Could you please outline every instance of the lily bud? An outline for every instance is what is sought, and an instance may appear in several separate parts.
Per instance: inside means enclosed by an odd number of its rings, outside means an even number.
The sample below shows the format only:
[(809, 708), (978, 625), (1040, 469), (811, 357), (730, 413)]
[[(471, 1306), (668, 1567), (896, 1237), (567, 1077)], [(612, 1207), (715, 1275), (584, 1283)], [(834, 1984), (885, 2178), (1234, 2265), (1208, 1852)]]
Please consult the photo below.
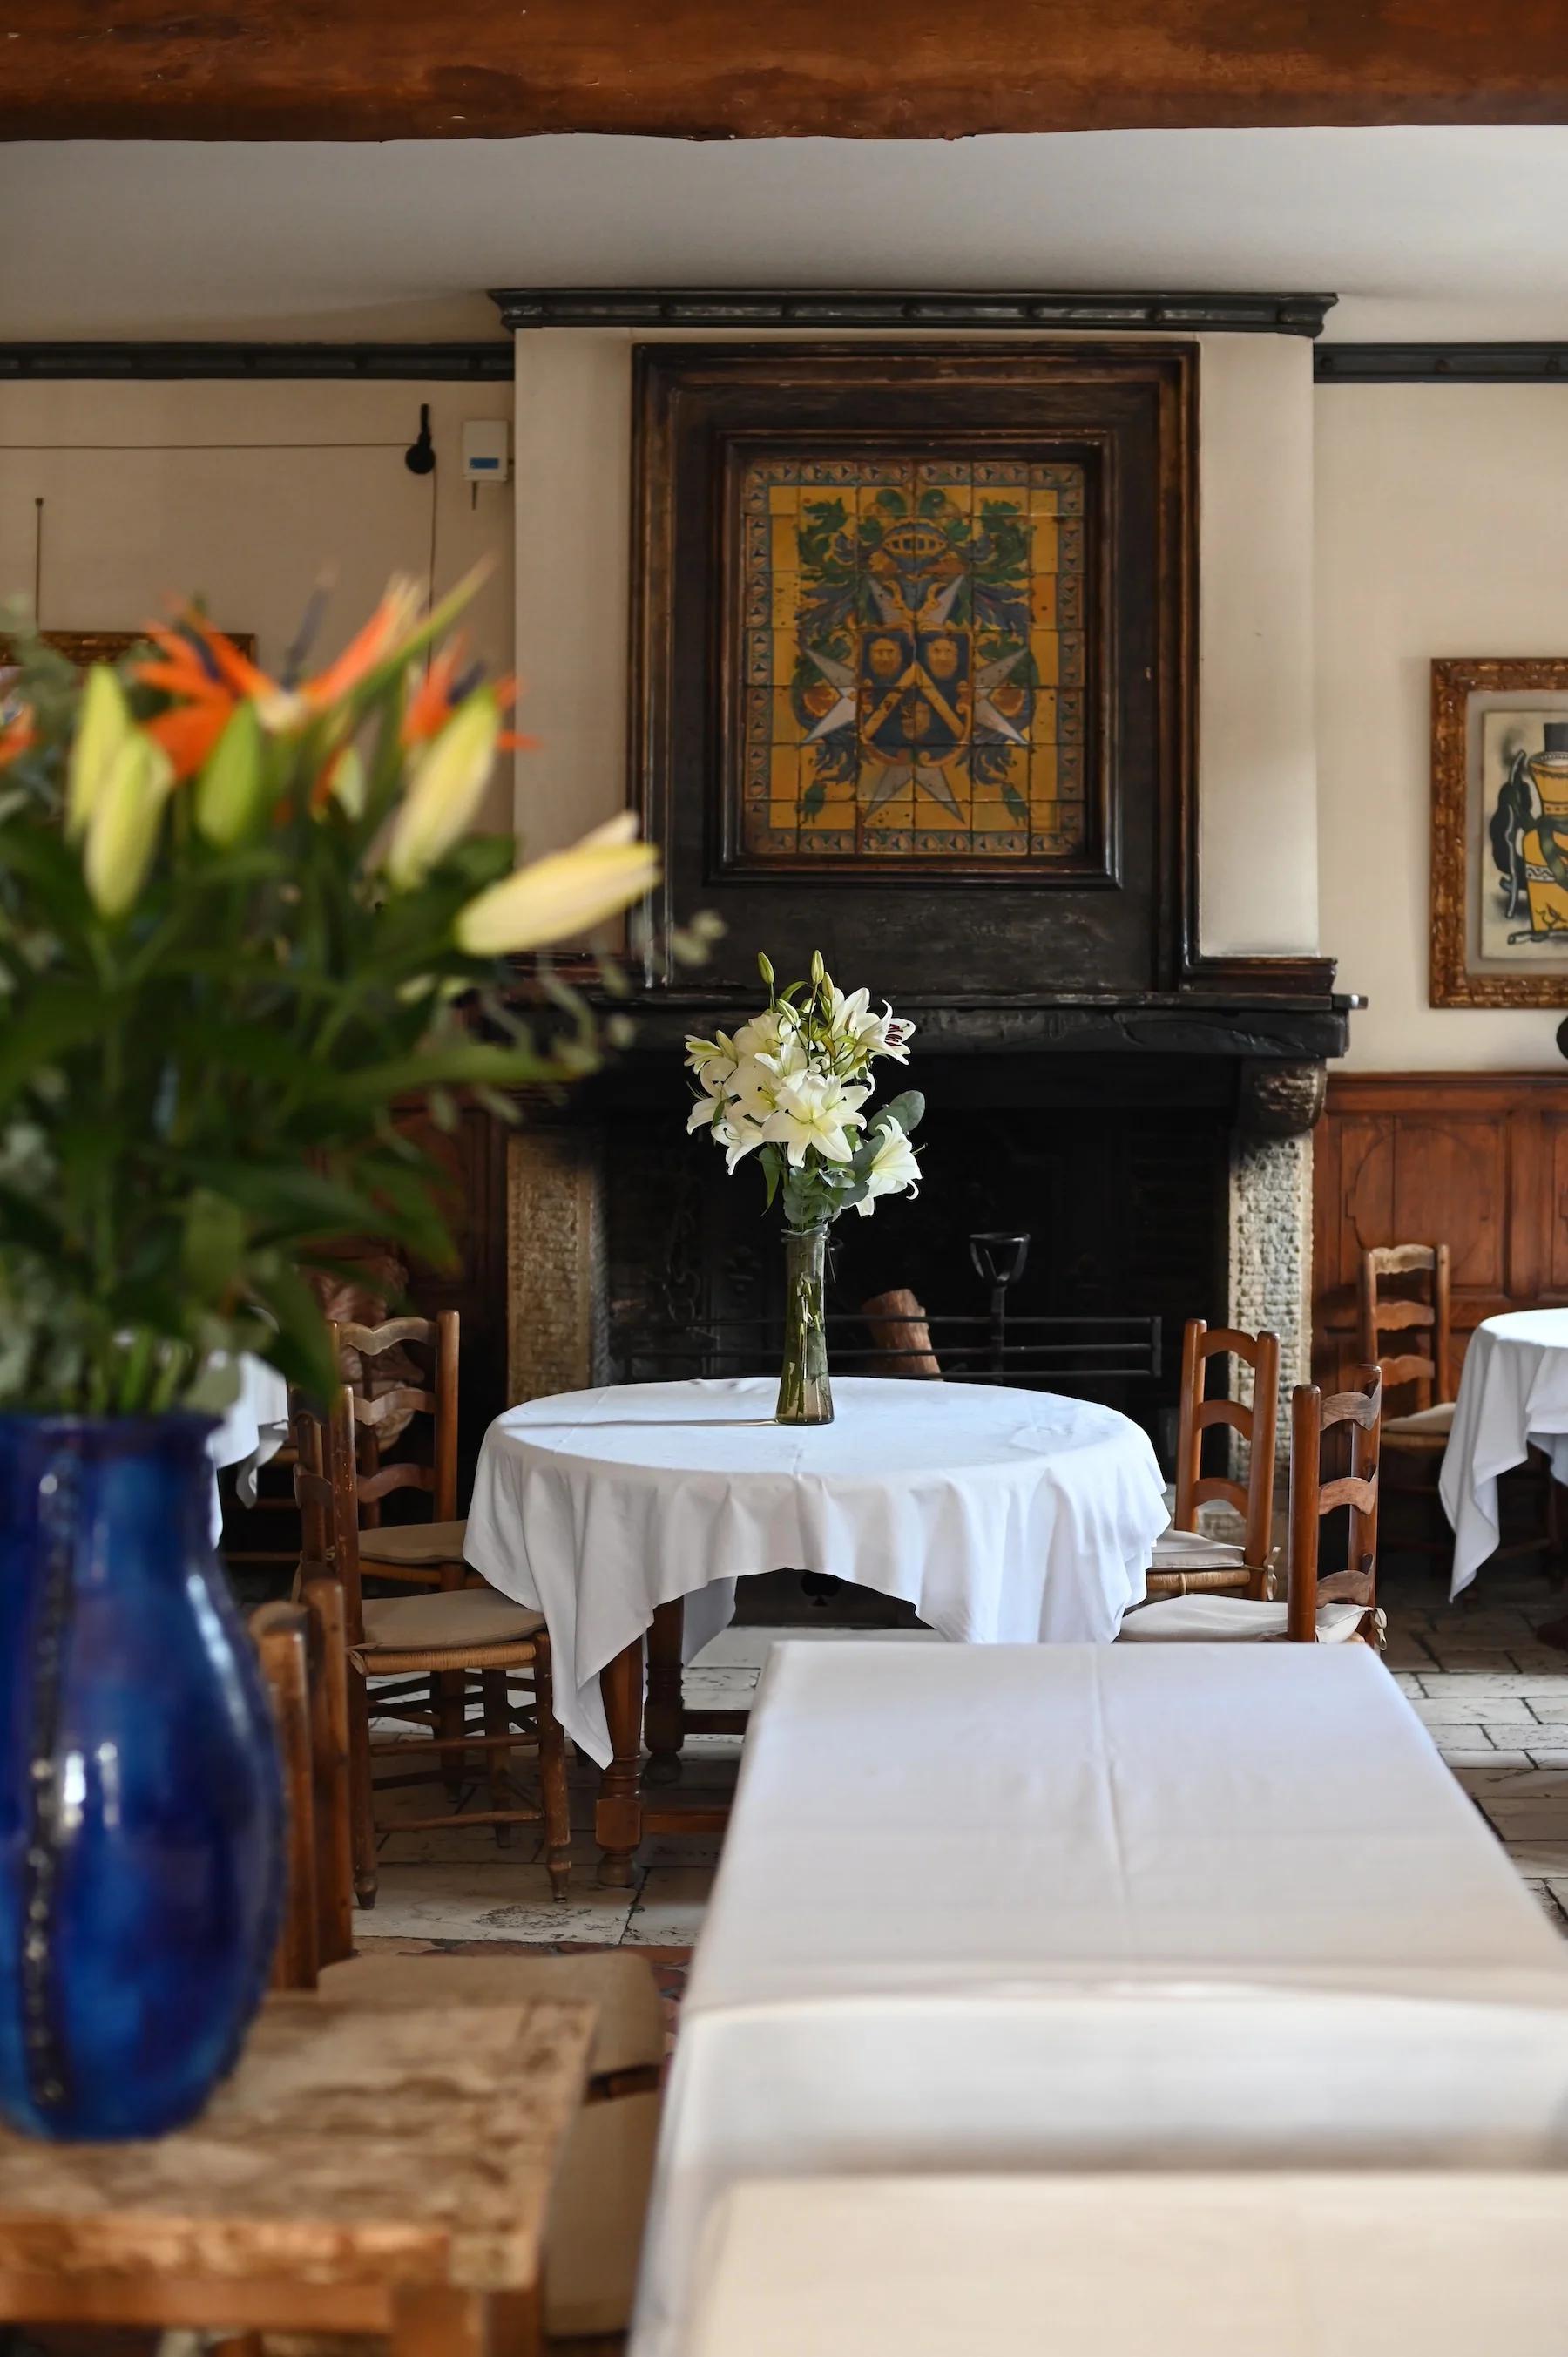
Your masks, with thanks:
[(811, 961), (811, 977), (813, 987), (822, 985), (825, 970), (823, 958), (820, 951), (814, 951)]
[(141, 731), (133, 729), (113, 759), (91, 809), (83, 856), (84, 875), (90, 896), (101, 914), (114, 918), (124, 913), (137, 898), (153, 861), (163, 809), (173, 781), (173, 769), (160, 748)]
[(74, 841), (85, 832), (99, 800), (113, 763), (134, 726), (121, 683), (112, 667), (93, 664), (87, 672), (67, 776), (67, 834)]
[(417, 883), (470, 825), (489, 779), (500, 726), (500, 714), (492, 692), (479, 689), (460, 705), (416, 766), (393, 824), (385, 866), (392, 885), (405, 888)]
[(194, 804), (196, 823), (204, 838), (220, 848), (230, 848), (242, 840), (265, 811), (269, 796), (263, 733), (254, 707), (247, 702), (237, 705), (197, 783)]
[(771, 991), (775, 978), (774, 970), (766, 953), (759, 952), (757, 955), (758, 970), (762, 980)]
[(460, 911), (455, 932), (459, 946), (471, 956), (498, 955), (544, 946), (586, 931), (642, 897), (659, 877), (658, 850), (649, 843), (625, 840), (625, 823), (618, 820), (610, 828), (599, 829), (567, 851), (545, 856), (489, 887)]
[(362, 759), (357, 748), (351, 744), (343, 748), (331, 766), (328, 780), (328, 791), (349, 820), (357, 820), (363, 815), (367, 802), (368, 785)]

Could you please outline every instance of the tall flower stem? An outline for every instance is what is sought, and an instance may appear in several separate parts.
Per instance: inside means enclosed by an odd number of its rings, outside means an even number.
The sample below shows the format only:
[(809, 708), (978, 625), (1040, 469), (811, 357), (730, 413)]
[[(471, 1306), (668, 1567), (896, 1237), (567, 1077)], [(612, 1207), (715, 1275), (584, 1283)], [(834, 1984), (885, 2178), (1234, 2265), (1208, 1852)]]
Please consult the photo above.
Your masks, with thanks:
[(783, 1358), (775, 1418), (781, 1424), (815, 1425), (832, 1422), (834, 1412), (828, 1371), (825, 1324), (825, 1253), (827, 1228), (825, 1224), (808, 1229), (785, 1231), (786, 1285)]

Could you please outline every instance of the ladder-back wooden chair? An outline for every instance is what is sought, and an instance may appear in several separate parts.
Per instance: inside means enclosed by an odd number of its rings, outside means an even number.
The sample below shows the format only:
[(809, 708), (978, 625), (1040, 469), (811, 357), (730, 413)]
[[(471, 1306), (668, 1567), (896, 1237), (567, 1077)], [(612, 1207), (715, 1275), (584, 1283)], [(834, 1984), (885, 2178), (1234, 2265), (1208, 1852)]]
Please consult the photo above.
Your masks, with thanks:
[[(1230, 1328), (1208, 1329), (1203, 1319), (1192, 1319), (1185, 1328), (1181, 1372), (1175, 1510), (1172, 1528), (1156, 1541), (1146, 1585), (1150, 1595), (1240, 1592), (1262, 1601), (1270, 1592), (1279, 1365), (1279, 1338), (1265, 1329), (1255, 1336)], [(1204, 1437), (1215, 1428), (1238, 1434), (1249, 1449), (1245, 1483), (1225, 1471), (1203, 1471)], [(1252, 1371), (1251, 1402), (1205, 1396), (1209, 1361), (1228, 1355)], [(1238, 1543), (1209, 1537), (1199, 1530), (1198, 1509), (1211, 1501), (1229, 1503), (1242, 1519), (1243, 1535)]]
[[(1386, 1393), (1403, 1402), (1403, 1412), (1384, 1417), (1385, 1491), (1391, 1511), (1399, 1501), (1407, 1501), (1386, 1533), (1391, 1548), (1448, 1558), (1454, 1541), (1438, 1495), (1438, 1476), (1455, 1413), (1452, 1380), (1449, 1248), (1445, 1243), (1397, 1244), (1363, 1250), (1359, 1269), (1359, 1348), (1364, 1361), (1380, 1365)], [(1391, 1349), (1385, 1349), (1384, 1336), (1398, 1338)]]
[[(571, 1854), (564, 1735), (553, 1709), (551, 1654), (543, 1618), (484, 1585), (381, 1598), (363, 1597), (352, 1396), (346, 1387), (338, 1392), (326, 1427), (306, 1412), (296, 1419), (296, 1488), (307, 1562), (326, 1559), (341, 1592), (348, 1676), (353, 1880), (360, 1906), (373, 1906), (376, 1889), (377, 1793), (436, 1781), (459, 1783), (473, 1754), (484, 1760), (489, 1807), (396, 1821), (402, 1833), (487, 1824), (503, 1844), (515, 1824), (543, 1824), (552, 1895), (564, 1900), (569, 1886)], [(435, 1675), (456, 1686), (456, 1706), (438, 1709), (413, 1707), (407, 1680)], [(537, 1759), (541, 1801), (532, 1806), (520, 1799), (510, 1774), (511, 1755), (533, 1749)], [(423, 1757), (438, 1762), (378, 1779), (377, 1762)], [(428, 1730), (406, 1735), (371, 1734), (373, 1714)], [(510, 1682), (521, 1673), (532, 1682), (532, 1703), (521, 1712), (513, 1706)], [(477, 1680), (480, 1717), (476, 1727), (469, 1704)], [(371, 1681), (392, 1681), (390, 1689), (371, 1694)]]
[[(1446, 1243), (1370, 1247), (1362, 1253), (1359, 1266), (1359, 1321), (1361, 1359), (1380, 1368), (1386, 1395), (1410, 1388), (1414, 1401), (1410, 1410), (1384, 1418), (1385, 1451), (1440, 1457), (1452, 1427), (1455, 1405), (1451, 1372), (1450, 1256)], [(1385, 1351), (1384, 1335), (1410, 1336), (1417, 1346)], [(1417, 1279), (1420, 1288), (1393, 1294), (1385, 1289), (1385, 1280)]]
[[(347, 1662), (331, 1617), (337, 1584), (327, 1566), (303, 1579), (299, 1602), (263, 1606), (251, 1622), (277, 1721), (289, 1803), (285, 1921), (274, 1963), (274, 1986), (319, 1993), (326, 2001), (380, 2011), (444, 2005), (492, 2007), (539, 1999), (593, 2004), (596, 2014), (584, 2104), (571, 2130), (551, 2202), (543, 2260), (544, 2320), (550, 2341), (622, 2332), (628, 2322), (652, 2171), (667, 2037), (662, 2001), (647, 1959), (632, 1951), (485, 1956), (350, 1954), (347, 1942), (323, 1943), (323, 1927), (349, 1923), (349, 1781), (341, 1749), (328, 1734), (348, 1711)], [(262, 2357), (261, 2346), (248, 2339), (234, 2344), (233, 2357)]]
[[(338, 1366), (353, 1399), (355, 1486), (362, 1575), (380, 1580), (428, 1587), (461, 1587), (468, 1575), (462, 1555), (467, 1525), (456, 1511), (458, 1422), (459, 1317), (447, 1310), (432, 1318), (401, 1315), (373, 1326), (347, 1318), (330, 1321)], [(430, 1499), (429, 1515), (408, 1522), (382, 1523), (382, 1501), (403, 1491), (422, 1493)], [(401, 1445), (412, 1430), (423, 1439), (428, 1424), (428, 1453), (401, 1453)]]
[[(1287, 1590), (1283, 1602), (1225, 1595), (1189, 1595), (1156, 1600), (1125, 1616), (1119, 1641), (1286, 1641), (1306, 1642), (1380, 1641), (1376, 1591), (1382, 1377), (1378, 1367), (1359, 1368), (1357, 1387), (1326, 1398), (1316, 1384), (1295, 1386), (1292, 1400), (1292, 1450), (1286, 1556)], [(1345, 1567), (1325, 1577), (1319, 1564), (1323, 1520), (1341, 1509), (1348, 1513), (1348, 1539)], [(1324, 1474), (1324, 1437), (1342, 1430), (1348, 1437), (1348, 1470)]]

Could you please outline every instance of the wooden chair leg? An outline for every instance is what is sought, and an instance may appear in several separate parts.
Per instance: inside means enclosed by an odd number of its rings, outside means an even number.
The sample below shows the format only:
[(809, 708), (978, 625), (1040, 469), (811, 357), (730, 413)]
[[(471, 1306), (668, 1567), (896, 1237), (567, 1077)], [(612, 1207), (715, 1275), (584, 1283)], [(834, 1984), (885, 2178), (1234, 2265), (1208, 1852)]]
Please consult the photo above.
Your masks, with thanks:
[[(483, 1672), (480, 1678), (484, 1731), (487, 1738), (502, 1738), (510, 1732), (510, 1712), (505, 1672)], [(510, 1752), (499, 1745), (485, 1753), (491, 1810), (499, 1813), (513, 1803), (510, 1775)], [(511, 1846), (513, 1826), (497, 1822), (493, 1829), (498, 1847)]]
[[(445, 1742), (456, 1744), (467, 1729), (467, 1678), (463, 1672), (440, 1672), (431, 1678), (431, 1697), (435, 1731)], [(455, 1807), (460, 1802), (466, 1780), (466, 1758), (460, 1749), (444, 1750), (441, 1756), (441, 1773), (449, 1799)]]
[(356, 1903), (367, 1910), (375, 1905), (378, 1880), (370, 1744), (371, 1706), (368, 1680), (349, 1664), (349, 1783), (351, 1821), (352, 1873)]
[(683, 1599), (676, 1598), (656, 1608), (648, 1640), (648, 1674), (644, 1728), (649, 1755), (645, 1780), (652, 1785), (678, 1781), (685, 1731), (683, 1693)]
[(542, 1805), (544, 1818), (547, 1869), (553, 1899), (564, 1901), (568, 1895), (572, 1863), (572, 1843), (564, 1735), (553, 1707), (552, 1652), (548, 1637), (542, 1631), (538, 1638), (533, 1676), (534, 1714)]

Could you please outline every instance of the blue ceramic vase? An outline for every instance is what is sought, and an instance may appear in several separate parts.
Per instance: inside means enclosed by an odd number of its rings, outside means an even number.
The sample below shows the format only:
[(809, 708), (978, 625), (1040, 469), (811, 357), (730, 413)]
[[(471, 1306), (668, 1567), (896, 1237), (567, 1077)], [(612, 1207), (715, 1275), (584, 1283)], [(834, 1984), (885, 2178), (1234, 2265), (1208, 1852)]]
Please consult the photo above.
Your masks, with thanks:
[(192, 2119), (232, 2064), (268, 1977), (280, 1906), (283, 1801), (271, 1717), (252, 1647), (211, 1549), (210, 1419), (177, 1414), (108, 1420), (0, 1415), (0, 2113), (12, 2126), (46, 2138), (94, 2140), (156, 2136)]

